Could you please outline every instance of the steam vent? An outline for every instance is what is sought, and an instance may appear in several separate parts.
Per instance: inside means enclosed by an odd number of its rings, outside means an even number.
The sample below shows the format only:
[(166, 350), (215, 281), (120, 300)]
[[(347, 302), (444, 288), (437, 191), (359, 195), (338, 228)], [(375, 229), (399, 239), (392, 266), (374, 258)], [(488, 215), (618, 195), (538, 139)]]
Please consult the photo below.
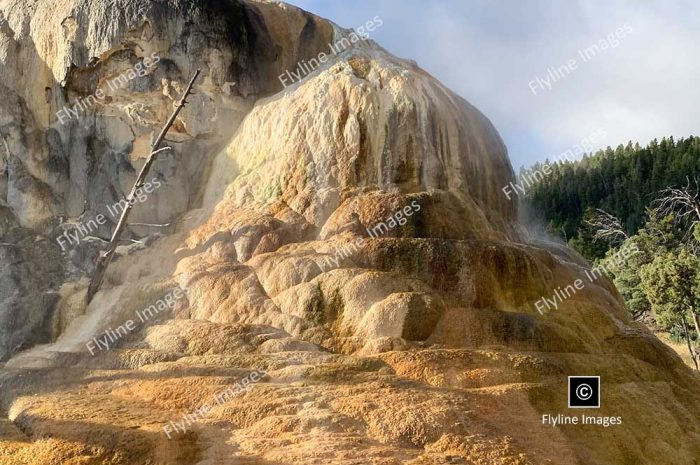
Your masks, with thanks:
[[(590, 265), (570, 248), (531, 240), (518, 221), (517, 204), (501, 192), (515, 178), (504, 143), (486, 116), (413, 63), (392, 56), (373, 41), (288, 4), (258, 0), (0, 0), (0, 361), (0, 464), (5, 465), (108, 465), (341, 464), (368, 465), (700, 464), (700, 381), (679, 357), (629, 316), (614, 286), (604, 277), (542, 314), (532, 303), (584, 276)], [(100, 253), (106, 249), (128, 195), (158, 135), (197, 68), (202, 71), (162, 145), (172, 148), (154, 161), (98, 294), (87, 304), (86, 291)], [(567, 376), (600, 375), (602, 400), (596, 415), (622, 418), (622, 425), (571, 430), (543, 423), (543, 415), (567, 412)]]

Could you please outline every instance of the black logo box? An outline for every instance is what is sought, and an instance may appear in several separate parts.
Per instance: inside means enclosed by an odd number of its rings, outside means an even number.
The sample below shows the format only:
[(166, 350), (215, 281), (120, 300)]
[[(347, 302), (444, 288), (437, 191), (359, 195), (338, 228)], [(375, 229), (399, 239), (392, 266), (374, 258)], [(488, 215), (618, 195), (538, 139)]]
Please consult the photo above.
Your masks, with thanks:
[(600, 397), (601, 392), (600, 381), (600, 376), (568, 376), (568, 408), (600, 408)]

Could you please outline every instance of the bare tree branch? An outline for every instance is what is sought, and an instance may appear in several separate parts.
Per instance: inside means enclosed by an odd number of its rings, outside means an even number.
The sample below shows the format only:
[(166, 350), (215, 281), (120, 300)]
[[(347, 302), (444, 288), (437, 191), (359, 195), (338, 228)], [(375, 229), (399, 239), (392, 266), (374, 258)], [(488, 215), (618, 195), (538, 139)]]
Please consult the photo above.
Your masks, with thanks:
[(127, 242), (132, 243), (143, 244), (143, 242), (138, 240), (132, 239), (120, 239), (120, 242)]
[(172, 223), (159, 224), (141, 223), (130, 223), (131, 226), (153, 227), (168, 227), (172, 225), (174, 223), (170, 222)]
[(666, 216), (673, 213), (677, 218), (694, 218), (694, 223), (700, 222), (700, 187), (698, 183), (698, 179), (694, 178), (695, 187), (691, 189), (691, 183), (688, 177), (686, 187), (680, 188), (669, 188), (665, 189), (660, 192), (660, 197), (654, 202), (660, 214)]
[(143, 186), (144, 180), (152, 164), (155, 160), (158, 154), (166, 150), (170, 150), (170, 147), (159, 149), (160, 144), (162, 143), (168, 131), (187, 102), (186, 99), (191, 92), (194, 84), (201, 71), (197, 70), (188, 85), (180, 100), (152, 146), (151, 152), (149, 156), (146, 160), (134, 184), (130, 193), (127, 197), (127, 204), (123, 210), (111, 239), (109, 247), (106, 252), (100, 255), (97, 261), (94, 273), (90, 282), (87, 293), (87, 302), (89, 303), (97, 292), (103, 281), (107, 269), (113, 258), (120, 239), (121, 234), (126, 226), (129, 215), (133, 206), (137, 191)]
[(629, 236), (623, 227), (620, 219), (609, 213), (601, 209), (596, 209), (596, 215), (592, 218), (585, 221), (584, 223), (593, 228), (595, 239), (599, 239), (611, 244), (622, 242), (630, 237)]
[(692, 243), (692, 237), (695, 226), (700, 223), (700, 184), (697, 177), (693, 177), (694, 187), (691, 184), (691, 179), (687, 177), (687, 185), (681, 188), (668, 188), (661, 191), (659, 198), (654, 201), (653, 205), (661, 218), (672, 215), (677, 224), (683, 224), (687, 226), (684, 240)]

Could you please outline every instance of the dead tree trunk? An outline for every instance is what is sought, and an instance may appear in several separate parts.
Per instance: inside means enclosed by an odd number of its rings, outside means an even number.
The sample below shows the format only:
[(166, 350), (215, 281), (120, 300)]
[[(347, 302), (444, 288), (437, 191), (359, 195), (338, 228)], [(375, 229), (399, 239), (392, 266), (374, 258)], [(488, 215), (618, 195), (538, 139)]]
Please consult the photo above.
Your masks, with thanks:
[(698, 336), (699, 339), (700, 337), (700, 323), (698, 319), (698, 316), (694, 307), (691, 307), (690, 312), (692, 316), (696, 332)]
[(687, 344), (690, 355), (693, 362), (697, 371), (699, 369), (696, 355), (693, 349), (691, 344), (690, 337), (687, 324), (684, 317), (681, 317), (681, 324)]
[(125, 228), (138, 190), (142, 188), (145, 179), (150, 169), (158, 154), (162, 152), (170, 149), (170, 147), (158, 149), (168, 131), (176, 119), (179, 113), (186, 103), (186, 99), (191, 92), (193, 86), (201, 70), (197, 70), (189, 83), (178, 104), (156, 139), (152, 145), (152, 151), (143, 166), (129, 194), (126, 199), (127, 203), (121, 215), (111, 239), (107, 250), (101, 254), (96, 263), (96, 266), (88, 288), (87, 297), (88, 305), (99, 289), (103, 281), (107, 269), (112, 260), (119, 242), (122, 233)]
[(690, 309), (694, 324), (697, 336), (696, 343), (696, 357), (700, 357), (700, 323), (698, 319), (698, 316), (694, 307)]

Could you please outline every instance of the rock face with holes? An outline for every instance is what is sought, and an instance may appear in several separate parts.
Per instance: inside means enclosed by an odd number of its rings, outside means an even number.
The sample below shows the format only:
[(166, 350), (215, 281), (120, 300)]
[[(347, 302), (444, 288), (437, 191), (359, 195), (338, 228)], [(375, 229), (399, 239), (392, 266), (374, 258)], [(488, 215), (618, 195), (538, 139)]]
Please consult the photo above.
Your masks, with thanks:
[[(700, 380), (665, 346), (629, 318), (614, 287), (605, 279), (586, 280), (586, 262), (563, 246), (530, 242), (517, 220), (517, 208), (500, 191), (514, 177), (504, 145), (490, 122), (477, 110), (412, 63), (391, 56), (369, 39), (288, 5), (268, 1), (0, 0), (0, 137), (0, 359), (8, 360), (0, 374), (0, 453), (4, 464), (381, 464), (694, 464), (700, 455)], [(153, 139), (195, 68), (203, 71), (192, 98), (166, 138), (173, 151), (157, 161), (151, 174), (156, 187), (136, 209), (124, 244), (96, 298), (86, 307), (84, 293), (92, 262), (117, 221), (111, 211), (131, 186)], [(623, 425), (552, 428), (542, 424), (542, 414), (566, 413), (566, 376), (596, 373), (603, 379), (601, 415), (622, 417)], [(541, 315), (532, 304), (581, 278), (585, 288)], [(263, 370), (263, 379), (219, 406), (211, 401), (250, 374)], [(328, 59), (293, 83), (288, 73), (324, 54)], [(92, 229), (89, 223), (101, 213), (108, 220)]]

